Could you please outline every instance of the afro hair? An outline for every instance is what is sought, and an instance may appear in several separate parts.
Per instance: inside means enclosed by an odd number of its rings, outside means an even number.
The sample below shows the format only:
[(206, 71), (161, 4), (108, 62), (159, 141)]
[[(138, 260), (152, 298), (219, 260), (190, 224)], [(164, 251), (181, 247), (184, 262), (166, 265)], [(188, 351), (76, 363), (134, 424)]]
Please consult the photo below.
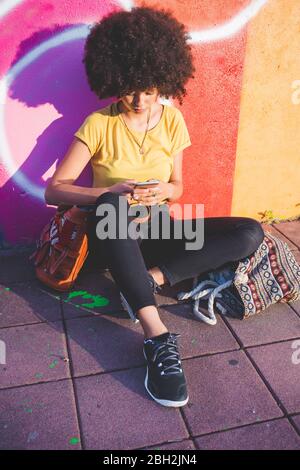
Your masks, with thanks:
[(194, 78), (195, 69), (193, 64), (192, 47), (186, 43), (190, 37), (184, 25), (175, 18), (170, 10), (146, 7), (143, 3), (142, 7), (135, 7), (128, 11), (120, 11), (111, 13), (93, 25), (86, 40), (83, 60), (90, 88), (101, 99), (115, 96), (119, 98), (135, 91), (143, 91), (156, 87), (161, 95), (168, 99), (171, 96), (178, 99), (181, 106), (183, 101), (182, 97), (186, 95), (185, 85), (189, 78)]

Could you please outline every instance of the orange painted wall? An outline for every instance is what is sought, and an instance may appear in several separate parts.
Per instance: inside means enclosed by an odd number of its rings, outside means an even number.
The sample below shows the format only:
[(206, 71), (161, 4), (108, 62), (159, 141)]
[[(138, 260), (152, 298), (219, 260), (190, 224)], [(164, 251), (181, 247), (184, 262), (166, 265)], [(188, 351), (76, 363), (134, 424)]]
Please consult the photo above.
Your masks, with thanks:
[(260, 213), (270, 209), (276, 218), (285, 218), (300, 215), (300, 134), (299, 129), (300, 119), (299, 84), (293, 82), (300, 79), (300, 2), (293, 0), (274, 0), (268, 2), (264, 9), (250, 23), (248, 28), (241, 101), (237, 151), (231, 215), (241, 214), (258, 218)]

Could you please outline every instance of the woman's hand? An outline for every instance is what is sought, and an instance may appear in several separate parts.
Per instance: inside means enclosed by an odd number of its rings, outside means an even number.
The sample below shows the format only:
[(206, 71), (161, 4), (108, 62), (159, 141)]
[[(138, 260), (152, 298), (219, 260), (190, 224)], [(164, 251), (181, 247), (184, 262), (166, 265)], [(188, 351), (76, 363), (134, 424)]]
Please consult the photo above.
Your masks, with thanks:
[(131, 198), (134, 190), (134, 186), (137, 181), (133, 179), (127, 179), (120, 183), (117, 183), (113, 185), (108, 188), (110, 192), (116, 193), (118, 194), (125, 195), (129, 201)]
[(147, 206), (149, 205), (151, 206), (157, 204), (163, 200), (168, 199), (171, 195), (172, 189), (171, 184), (161, 181), (158, 184), (150, 188), (135, 187), (132, 197), (133, 200), (139, 202), (137, 203), (143, 204)]

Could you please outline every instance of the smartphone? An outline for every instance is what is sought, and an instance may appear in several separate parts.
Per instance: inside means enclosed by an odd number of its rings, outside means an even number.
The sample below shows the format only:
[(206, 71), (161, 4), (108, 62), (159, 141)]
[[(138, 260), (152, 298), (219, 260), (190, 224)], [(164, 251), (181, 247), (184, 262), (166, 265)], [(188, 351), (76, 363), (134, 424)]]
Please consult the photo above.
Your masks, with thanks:
[(139, 182), (135, 183), (135, 187), (139, 187), (143, 188), (143, 187), (147, 188), (157, 186), (155, 185), (159, 184), (159, 180), (154, 179), (143, 182)]

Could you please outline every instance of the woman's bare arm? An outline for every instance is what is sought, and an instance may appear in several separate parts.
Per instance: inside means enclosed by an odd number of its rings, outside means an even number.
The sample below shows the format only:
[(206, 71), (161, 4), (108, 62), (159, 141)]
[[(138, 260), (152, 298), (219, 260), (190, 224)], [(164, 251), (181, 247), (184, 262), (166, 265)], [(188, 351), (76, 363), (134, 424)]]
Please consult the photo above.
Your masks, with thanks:
[(79, 204), (85, 205), (94, 204), (99, 196), (108, 190), (108, 188), (95, 188), (79, 186), (73, 184), (80, 175), (87, 164), (91, 160), (91, 155), (87, 145), (75, 137), (72, 142), (66, 154), (56, 169), (56, 170), (45, 190), (45, 199), (46, 203), (51, 205), (68, 204), (72, 205)]
[(172, 188), (170, 197), (167, 199), (171, 202), (178, 200), (181, 196), (183, 192), (183, 184), (182, 167), (183, 155), (183, 151), (180, 152), (174, 156), (174, 161), (173, 170), (169, 180), (169, 183), (171, 183)]

